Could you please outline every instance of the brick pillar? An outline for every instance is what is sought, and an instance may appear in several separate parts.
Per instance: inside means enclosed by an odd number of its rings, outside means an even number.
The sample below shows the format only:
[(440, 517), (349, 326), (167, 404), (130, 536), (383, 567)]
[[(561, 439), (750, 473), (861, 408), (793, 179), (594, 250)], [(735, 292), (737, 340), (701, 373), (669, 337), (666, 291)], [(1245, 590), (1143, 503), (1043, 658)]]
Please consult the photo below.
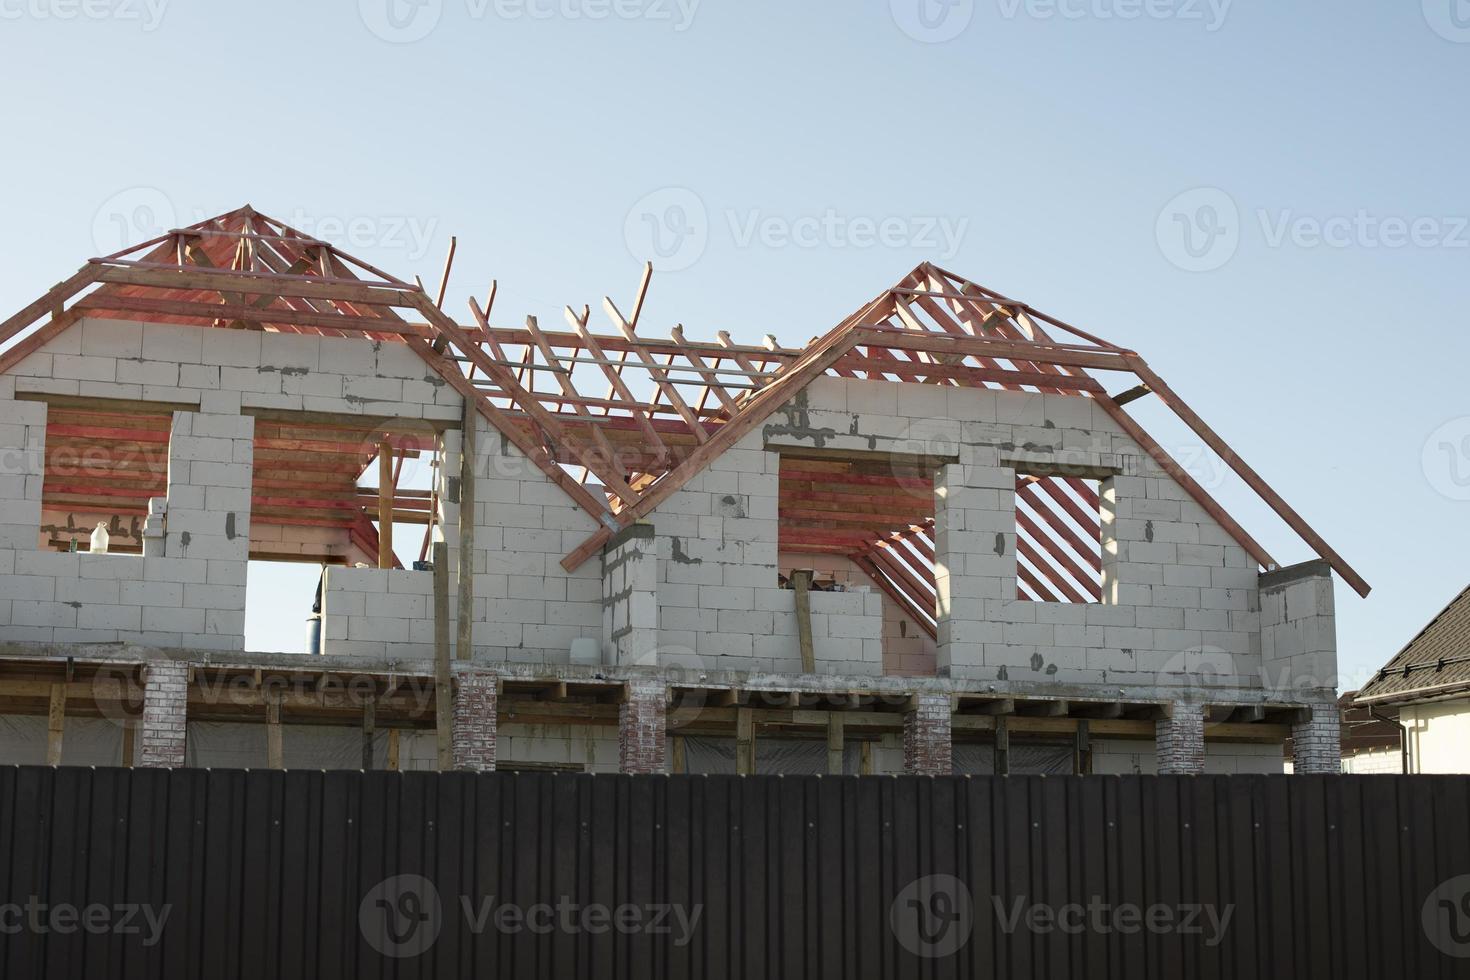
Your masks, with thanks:
[(666, 686), (660, 681), (635, 681), (628, 684), (626, 698), (620, 707), (619, 722), (620, 771), (624, 773), (653, 774), (665, 772), (666, 728)]
[(154, 662), (146, 667), (142, 718), (138, 733), (137, 765), (141, 767), (166, 768), (182, 768), (185, 764), (188, 664), (179, 662)]
[(1322, 773), (1341, 773), (1340, 737), (1341, 733), (1339, 710), (1335, 701), (1327, 701), (1311, 705), (1311, 719), (1292, 726), (1293, 754), (1293, 772), (1297, 774)]
[(904, 716), (904, 765), (906, 775), (949, 775), (953, 774), (951, 702), (948, 695), (938, 694), (916, 695), (911, 709)]
[(498, 712), (498, 677), (494, 672), (481, 670), (463, 670), (457, 673), (453, 704), (452, 756), (454, 769), (475, 772), (493, 771), (496, 766)]
[(1173, 706), (1172, 717), (1156, 721), (1156, 734), (1157, 771), (1161, 775), (1197, 774), (1203, 772), (1205, 751), (1204, 744), (1204, 713), (1202, 705), (1177, 701)]

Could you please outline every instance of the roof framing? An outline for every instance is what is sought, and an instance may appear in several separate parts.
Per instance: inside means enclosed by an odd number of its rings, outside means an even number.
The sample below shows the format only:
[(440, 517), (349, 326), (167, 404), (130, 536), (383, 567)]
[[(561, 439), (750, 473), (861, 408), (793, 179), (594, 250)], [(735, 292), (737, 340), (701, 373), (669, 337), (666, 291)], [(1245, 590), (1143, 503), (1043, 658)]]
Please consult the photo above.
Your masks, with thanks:
[[(823, 375), (1090, 397), (1264, 568), (1277, 567), (1273, 557), (1128, 414), (1123, 405), (1152, 393), (1214, 450), (1261, 498), (1362, 596), (1368, 583), (1134, 352), (926, 262), (803, 349), (736, 344), (722, 331), (717, 343), (690, 342), (679, 326), (664, 340), (637, 333), (652, 268), (646, 267), (629, 318), (606, 296), (601, 305), (613, 332), (593, 333), (588, 309), (565, 311), (570, 331), (543, 330), (533, 317), (518, 329), (493, 326), (489, 311), (470, 300), (471, 326), (456, 323), (427, 292), (246, 206), (97, 259), (0, 324), (0, 373), (85, 316), (339, 337), (360, 336), (410, 347), (600, 524), (561, 564), (572, 570), (597, 553), (614, 531), (646, 515), (814, 379)], [(874, 540), (846, 550), (922, 611), (925, 598), (919, 557), (922, 521), (901, 520)], [(1137, 383), (1115, 397), (1091, 373), (1129, 374)], [(602, 396), (585, 394), (588, 383), (608, 385)], [(907, 542), (896, 552), (890, 532)], [(852, 536), (831, 535), (834, 546)]]

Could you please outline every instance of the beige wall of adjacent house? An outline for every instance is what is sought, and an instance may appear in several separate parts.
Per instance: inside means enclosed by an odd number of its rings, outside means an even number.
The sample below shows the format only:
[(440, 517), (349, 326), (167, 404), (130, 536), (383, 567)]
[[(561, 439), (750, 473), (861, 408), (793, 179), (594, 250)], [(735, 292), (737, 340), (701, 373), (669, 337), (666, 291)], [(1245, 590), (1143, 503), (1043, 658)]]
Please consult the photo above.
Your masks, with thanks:
[(1470, 773), (1470, 700), (1456, 700), (1400, 708), (1400, 723), (1404, 730), (1409, 754), (1409, 771), (1413, 773)]

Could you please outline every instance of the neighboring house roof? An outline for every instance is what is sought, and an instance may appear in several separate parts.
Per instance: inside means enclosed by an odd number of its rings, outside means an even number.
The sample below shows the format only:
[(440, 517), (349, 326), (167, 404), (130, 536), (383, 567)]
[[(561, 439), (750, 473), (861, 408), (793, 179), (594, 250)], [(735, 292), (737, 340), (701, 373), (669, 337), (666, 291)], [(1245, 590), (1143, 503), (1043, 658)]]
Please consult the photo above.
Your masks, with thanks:
[[(677, 326), (666, 341), (636, 333), (652, 266), (626, 318), (609, 298), (601, 304), (615, 332), (592, 333), (589, 308), (565, 310), (569, 331), (543, 330), (531, 316), (522, 328), (495, 327), (475, 299), (468, 301), (474, 324), (457, 324), (423, 288), (390, 275), (246, 206), (89, 263), (0, 325), (0, 373), (85, 316), (371, 339), (408, 346), (598, 522), (600, 527), (561, 561), (570, 571), (598, 553), (614, 532), (646, 516), (820, 375), (1090, 397), (1262, 567), (1279, 564), (1122, 407), (1152, 393), (1175, 413), (1362, 596), (1371, 586), (1134, 353), (926, 262), (803, 349), (736, 345), (722, 333), (717, 344), (686, 341)], [(856, 533), (829, 515), (802, 523), (818, 550), (837, 551), (881, 572), (881, 583), (909, 590), (920, 607), (932, 590), (932, 505), (917, 511), (881, 515), (891, 522)], [(1089, 371), (1119, 372), (1142, 383), (1113, 395)], [(622, 379), (625, 370), (646, 370), (654, 398), (636, 398)], [(598, 398), (575, 386), (587, 375), (612, 389)], [(867, 476), (844, 472), (849, 489)], [(51, 318), (25, 337), (23, 332), (47, 315)], [(824, 500), (825, 485), (807, 493)]]
[(1461, 592), (1358, 692), (1356, 703), (1392, 704), (1441, 698), (1459, 692), (1470, 694), (1470, 586)]

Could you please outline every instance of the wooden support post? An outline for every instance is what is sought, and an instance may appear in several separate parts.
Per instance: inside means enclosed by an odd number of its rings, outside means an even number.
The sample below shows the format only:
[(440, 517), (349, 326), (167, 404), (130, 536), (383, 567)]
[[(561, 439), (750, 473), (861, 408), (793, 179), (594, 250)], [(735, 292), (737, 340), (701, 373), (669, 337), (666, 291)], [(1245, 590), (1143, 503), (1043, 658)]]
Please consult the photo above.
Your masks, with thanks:
[(687, 749), (685, 736), (674, 736), (672, 740), (672, 749), (671, 772), (675, 774), (687, 774), (688, 770), (687, 761)]
[(827, 726), (827, 772), (831, 775), (843, 775), (845, 771), (844, 750), (844, 716), (839, 712), (829, 712)]
[(394, 497), (393, 458), (391, 443), (385, 439), (379, 442), (379, 568), (388, 569), (393, 568), (393, 553), (392, 534)]
[(752, 708), (742, 707), (736, 710), (736, 764), (737, 774), (752, 776), (755, 772), (755, 737)]
[(373, 770), (374, 755), (373, 746), (376, 729), (376, 702), (374, 698), (367, 698), (363, 704), (362, 731), (362, 770), (367, 771)]
[(456, 658), (469, 661), (472, 657), (473, 630), (473, 582), (474, 578), (476, 425), (479, 414), (473, 399), (465, 398), (461, 437), (461, 453), (459, 509), (459, 545)]
[(1092, 751), (1090, 743), (1089, 721), (1081, 720), (1078, 724), (1074, 739), (1073, 762), (1073, 772), (1077, 775), (1092, 774)]
[(124, 722), (122, 738), (122, 753), (121, 766), (131, 768), (135, 765), (136, 733), (138, 721), (128, 719)]
[(872, 752), (873, 742), (865, 740), (860, 743), (860, 758), (859, 775), (869, 776), (873, 775), (874, 771), (873, 750)]
[(814, 572), (809, 569), (797, 569), (792, 572), (791, 580), (795, 594), (795, 607), (799, 638), (802, 668), (805, 673), (815, 673), (815, 664), (810, 603), (810, 589)]
[(1008, 719), (1007, 715), (999, 715), (996, 720), (994, 758), (994, 770), (996, 775), (1009, 775), (1009, 742)]
[(266, 700), (267, 724), (267, 762), (268, 768), (280, 770), (284, 768), (280, 707), (280, 695), (270, 694)]
[(47, 766), (57, 766), (61, 765), (65, 719), (65, 709), (66, 687), (65, 681), (51, 684), (49, 695), (47, 746)]
[(400, 731), (396, 728), (389, 728), (387, 735), (388, 740), (386, 767), (388, 771), (398, 771), (400, 767)]
[(434, 623), (435, 649), (435, 691), (437, 758), (437, 767), (441, 772), (453, 769), (452, 754), (452, 727), (453, 711), (450, 669), (450, 642), (448, 612), (448, 591), (447, 544), (441, 541), (433, 544)]

